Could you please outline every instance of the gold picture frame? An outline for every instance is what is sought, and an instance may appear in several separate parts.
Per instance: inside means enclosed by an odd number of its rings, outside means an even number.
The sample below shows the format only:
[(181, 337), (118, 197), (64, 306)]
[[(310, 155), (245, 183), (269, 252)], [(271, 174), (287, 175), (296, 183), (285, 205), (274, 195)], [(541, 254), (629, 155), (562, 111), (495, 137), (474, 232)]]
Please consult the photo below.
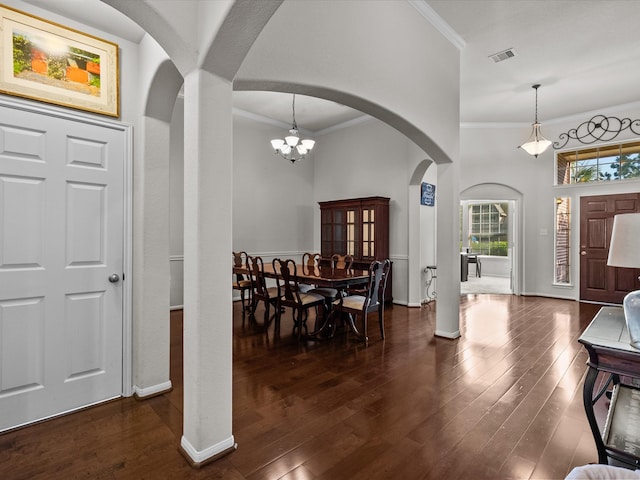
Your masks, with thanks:
[(49, 21), (0, 4), (0, 93), (36, 100), (62, 106), (116, 117), (120, 116), (119, 86), (118, 45), (114, 43)]

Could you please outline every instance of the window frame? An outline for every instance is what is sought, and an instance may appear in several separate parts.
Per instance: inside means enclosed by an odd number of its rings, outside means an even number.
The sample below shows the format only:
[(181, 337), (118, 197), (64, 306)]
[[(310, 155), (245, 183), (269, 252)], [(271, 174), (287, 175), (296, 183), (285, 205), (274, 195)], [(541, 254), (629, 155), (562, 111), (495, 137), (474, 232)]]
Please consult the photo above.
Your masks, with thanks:
[[(554, 198), (554, 220), (553, 267), (553, 285), (558, 286), (567, 287), (572, 286), (572, 260), (573, 250), (572, 246), (573, 236), (573, 230), (572, 221), (573, 223), (572, 198), (570, 195), (556, 195)], [(566, 271), (566, 281), (559, 281), (558, 277), (559, 259), (559, 231), (560, 215), (566, 215), (565, 227), (564, 232), (566, 232), (566, 240), (563, 242), (566, 249), (566, 264), (564, 264)], [(566, 205), (566, 212), (559, 212), (560, 206)]]
[[(625, 178), (618, 178), (614, 177), (606, 179), (595, 178), (595, 180), (584, 182), (571, 182), (571, 164), (581, 161), (596, 160), (599, 169), (599, 159), (606, 159), (615, 156), (620, 156), (620, 153), (625, 153), (631, 155), (637, 154), (639, 164), (640, 162), (640, 138), (637, 137), (623, 141), (596, 143), (582, 145), (570, 148), (564, 148), (554, 152), (554, 186), (563, 187), (572, 187), (588, 185), (607, 185), (613, 182), (636, 182), (640, 181), (640, 172), (637, 176)], [(618, 155), (611, 155), (579, 158), (581, 153), (585, 154), (589, 151), (610, 150), (617, 147)], [(562, 162), (562, 156), (573, 153), (577, 158), (573, 160), (565, 161), (568, 165), (560, 172), (559, 156)], [(562, 172), (565, 177), (568, 170), (569, 172), (569, 183), (561, 183), (560, 178)], [(607, 165), (612, 162), (606, 162)], [(627, 152), (623, 152), (626, 148)]]

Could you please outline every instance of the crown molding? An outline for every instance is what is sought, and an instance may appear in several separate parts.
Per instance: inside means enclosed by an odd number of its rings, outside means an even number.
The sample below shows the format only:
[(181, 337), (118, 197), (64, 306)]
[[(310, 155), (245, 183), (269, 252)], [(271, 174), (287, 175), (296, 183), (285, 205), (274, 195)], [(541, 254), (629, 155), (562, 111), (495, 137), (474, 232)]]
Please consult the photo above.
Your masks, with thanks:
[(445, 22), (427, 2), (426, 0), (407, 0), (410, 5), (412, 6), (426, 19), (448, 40), (460, 51), (466, 47), (466, 43), (462, 37), (446, 22)]
[[(539, 122), (544, 126), (554, 125), (577, 121), (583, 121), (585, 117), (592, 117), (599, 114), (603, 115), (618, 114), (622, 111), (634, 108), (640, 108), (640, 101), (628, 103), (579, 113), (573, 115), (546, 120)], [(501, 129), (508, 128), (518, 128), (529, 127), (533, 124), (529, 122), (460, 122), (460, 128), (470, 129), (477, 128), (497, 128)]]

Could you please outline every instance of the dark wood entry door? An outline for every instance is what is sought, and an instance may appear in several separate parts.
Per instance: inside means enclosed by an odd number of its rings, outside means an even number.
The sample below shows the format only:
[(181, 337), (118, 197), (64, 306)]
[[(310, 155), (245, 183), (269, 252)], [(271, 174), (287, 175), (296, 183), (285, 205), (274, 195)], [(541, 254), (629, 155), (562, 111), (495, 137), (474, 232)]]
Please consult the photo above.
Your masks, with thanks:
[(624, 297), (630, 291), (640, 289), (640, 283), (638, 279), (639, 270), (627, 268), (618, 268), (606, 266), (613, 223), (613, 219), (616, 214), (640, 212), (640, 193), (627, 194), (581, 197), (580, 210), (580, 299), (586, 301), (621, 304)]

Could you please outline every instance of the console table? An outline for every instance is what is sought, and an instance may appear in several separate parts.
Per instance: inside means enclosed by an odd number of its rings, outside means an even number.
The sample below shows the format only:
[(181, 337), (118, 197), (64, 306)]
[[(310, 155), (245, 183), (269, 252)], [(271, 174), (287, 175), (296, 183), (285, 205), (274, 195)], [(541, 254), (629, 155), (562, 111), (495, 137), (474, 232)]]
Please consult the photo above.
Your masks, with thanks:
[[(583, 399), (586, 415), (597, 447), (599, 464), (608, 464), (610, 459), (620, 462), (635, 469), (640, 468), (640, 389), (634, 385), (634, 379), (640, 379), (640, 350), (631, 346), (622, 307), (602, 307), (578, 340), (589, 353), (588, 369), (583, 388)], [(601, 432), (594, 411), (594, 406), (611, 386), (613, 386), (606, 422)], [(594, 393), (597, 378), (600, 371), (609, 376), (602, 387)]]

